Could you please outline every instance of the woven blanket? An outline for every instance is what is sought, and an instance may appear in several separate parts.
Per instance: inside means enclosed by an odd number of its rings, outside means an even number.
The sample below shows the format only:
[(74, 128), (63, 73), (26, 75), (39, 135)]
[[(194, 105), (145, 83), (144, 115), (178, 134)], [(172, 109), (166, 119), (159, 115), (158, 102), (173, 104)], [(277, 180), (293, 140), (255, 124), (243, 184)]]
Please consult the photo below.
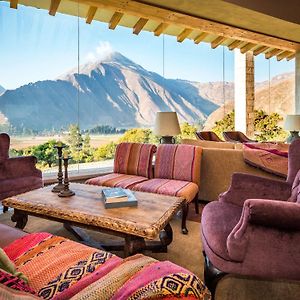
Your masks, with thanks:
[(57, 300), (70, 299), (164, 299), (180, 298), (185, 299), (210, 299), (209, 292), (200, 280), (193, 274), (185, 269), (167, 261), (160, 262), (152, 258), (141, 255), (133, 256), (124, 260), (110, 253), (86, 246), (64, 238), (43, 233), (36, 233), (27, 235), (7, 246), (4, 250), (10, 259), (14, 262), (18, 271), (27, 275), (29, 287), (33, 289), (40, 298), (47, 299), (53, 299)]
[(281, 143), (243, 143), (243, 154), (245, 162), (251, 165), (262, 169), (267, 172), (286, 178), (288, 170), (288, 145)]

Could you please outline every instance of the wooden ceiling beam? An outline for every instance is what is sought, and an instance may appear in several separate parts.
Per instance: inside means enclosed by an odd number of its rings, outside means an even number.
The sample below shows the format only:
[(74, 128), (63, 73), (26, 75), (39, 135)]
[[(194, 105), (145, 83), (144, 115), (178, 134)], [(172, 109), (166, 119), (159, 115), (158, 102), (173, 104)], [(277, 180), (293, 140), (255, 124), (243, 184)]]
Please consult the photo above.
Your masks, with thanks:
[(171, 24), (200, 31), (207, 32), (214, 35), (227, 37), (227, 38), (244, 41), (244, 42), (257, 44), (271, 48), (276, 48), (289, 51), (293, 51), (300, 50), (300, 43), (290, 41), (260, 33), (238, 28), (228, 25), (205, 19), (199, 17), (193, 16), (157, 6), (152, 4), (147, 4), (140, 0), (71, 0), (71, 1), (83, 3), (89, 5), (125, 13), (133, 16), (151, 19), (160, 23), (164, 23)]
[(144, 27), (148, 21), (148, 19), (142, 18), (140, 18), (134, 26), (133, 29), (133, 34), (134, 34), (138, 35)]
[(293, 54), (294, 53), (292, 53), (289, 51), (285, 51), (277, 55), (277, 61), (279, 61), (283, 60), (283, 59), (288, 57)]
[(197, 36), (196, 37), (194, 40), (194, 43), (197, 44), (198, 44), (206, 38), (206, 37), (210, 34), (206, 32), (203, 32), (201, 33)]
[(260, 54), (270, 48), (267, 46), (261, 46), (259, 47), (253, 51), (253, 54), (256, 56)]
[(93, 20), (98, 8), (94, 6), (90, 6), (87, 14), (86, 21), (87, 24), (91, 24), (91, 23)]
[(10, 0), (10, 8), (17, 9), (18, 4), (18, 0)]
[(297, 54), (294, 53), (292, 54), (286, 58), (288, 62), (289, 61), (291, 60), (296, 57), (294, 56)]
[(227, 38), (222, 36), (220, 36), (218, 37), (211, 42), (211, 48), (214, 49), (216, 48), (224, 42)]
[(266, 54), (265, 52), (265, 58), (268, 59), (281, 53), (282, 52), (284, 52), (280, 49), (274, 49), (270, 51), (269, 50)]
[(55, 16), (56, 13), (60, 4), (61, 0), (51, 0), (49, 11), (49, 15), (54, 16)]
[(109, 22), (109, 29), (114, 30), (117, 26), (122, 18), (124, 14), (125, 13), (115, 12), (111, 18)]
[(177, 37), (177, 42), (183, 42), (184, 40), (185, 39), (191, 34), (193, 30), (189, 28), (187, 28), (183, 30)]
[(247, 43), (247, 44), (240, 48), (240, 52), (243, 54), (249, 51), (255, 47), (256, 47), (256, 44), (251, 43)]
[(245, 42), (238, 40), (233, 41), (228, 47), (230, 51), (231, 49), (231, 51), (235, 49), (236, 48), (237, 48)]
[(169, 25), (170, 24), (162, 23), (161, 24), (160, 23), (154, 31), (154, 35), (156, 36), (159, 36), (166, 30)]

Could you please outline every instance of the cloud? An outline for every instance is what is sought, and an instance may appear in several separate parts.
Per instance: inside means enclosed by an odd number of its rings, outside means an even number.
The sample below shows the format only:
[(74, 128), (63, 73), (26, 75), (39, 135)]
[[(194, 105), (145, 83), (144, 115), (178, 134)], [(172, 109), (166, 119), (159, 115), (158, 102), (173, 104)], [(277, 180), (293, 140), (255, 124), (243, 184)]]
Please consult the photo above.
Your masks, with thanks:
[(94, 61), (98, 60), (102, 61), (110, 58), (111, 56), (114, 52), (112, 45), (107, 41), (100, 41), (98, 45), (94, 51), (88, 53), (86, 57), (86, 60), (89, 61)]

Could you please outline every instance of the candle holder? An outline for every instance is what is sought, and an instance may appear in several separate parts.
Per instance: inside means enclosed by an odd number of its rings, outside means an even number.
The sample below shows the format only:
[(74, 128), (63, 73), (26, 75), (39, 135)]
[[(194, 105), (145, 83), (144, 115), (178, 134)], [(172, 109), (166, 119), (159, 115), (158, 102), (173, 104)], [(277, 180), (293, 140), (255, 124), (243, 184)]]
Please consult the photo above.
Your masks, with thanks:
[(62, 149), (66, 147), (67, 146), (60, 144), (62, 143), (59, 143), (53, 147), (56, 148), (58, 153), (58, 175), (57, 173), (58, 184), (56, 185), (52, 188), (52, 192), (58, 193), (62, 190), (64, 189), (63, 180), (62, 163)]
[(63, 157), (64, 167), (64, 185), (63, 190), (60, 191), (58, 195), (60, 197), (69, 197), (75, 195), (75, 192), (69, 189), (68, 169), (68, 160), (71, 158), (69, 157)]

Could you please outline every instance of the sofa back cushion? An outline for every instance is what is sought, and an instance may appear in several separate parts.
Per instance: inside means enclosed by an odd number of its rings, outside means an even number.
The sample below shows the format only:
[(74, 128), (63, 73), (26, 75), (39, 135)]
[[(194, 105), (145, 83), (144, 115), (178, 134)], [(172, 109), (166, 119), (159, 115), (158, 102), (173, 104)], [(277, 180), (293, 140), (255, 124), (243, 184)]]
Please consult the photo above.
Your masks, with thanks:
[(133, 143), (121, 143), (117, 146), (116, 150), (114, 162), (114, 173), (120, 173), (124, 174), (141, 176), (149, 178), (153, 177), (152, 167), (152, 163), (153, 155), (156, 151), (156, 146), (151, 144)]
[(300, 168), (296, 175), (292, 186), (292, 190), (290, 198), (287, 200), (291, 202), (296, 202), (300, 203)]
[(9, 136), (5, 133), (1, 133), (0, 136), (0, 163), (7, 159), (8, 159), (9, 155), (9, 150), (10, 140)]
[(166, 144), (158, 146), (157, 150), (154, 173), (154, 177), (157, 178), (173, 179), (178, 180), (193, 182), (199, 185), (200, 181), (200, 166), (201, 162), (202, 148), (200, 147), (189, 145), (183, 145)]
[(187, 144), (192, 145), (199, 146), (203, 148), (213, 148), (230, 149), (235, 149), (235, 143), (223, 142), (207, 141), (203, 140), (189, 139), (182, 139), (181, 142), (181, 144)]

